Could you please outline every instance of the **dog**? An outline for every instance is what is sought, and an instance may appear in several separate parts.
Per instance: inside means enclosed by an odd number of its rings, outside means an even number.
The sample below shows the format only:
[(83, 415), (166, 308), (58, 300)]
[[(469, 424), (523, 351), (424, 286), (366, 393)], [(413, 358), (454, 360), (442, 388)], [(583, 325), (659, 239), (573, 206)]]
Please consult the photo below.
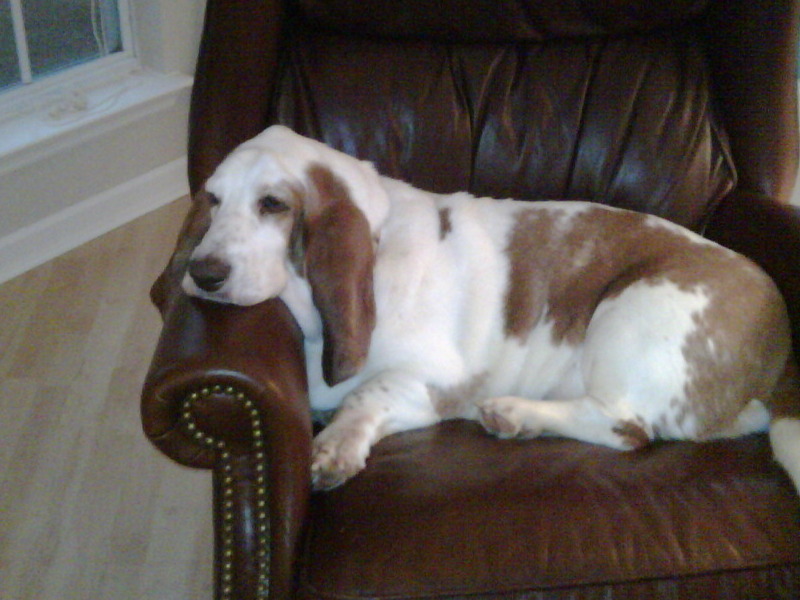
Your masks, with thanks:
[(316, 490), (338, 487), (364, 468), (372, 446), (385, 436), (455, 418), (479, 420), (490, 434), (505, 438), (559, 435), (623, 450), (641, 448), (655, 439), (703, 441), (769, 430), (774, 454), (800, 490), (800, 386), (792, 355), (789, 318), (782, 296), (770, 278), (750, 260), (662, 218), (586, 202), (493, 200), (460, 193), (439, 196), (378, 174), (373, 166), (280, 126), (272, 126), (230, 153), (205, 184), (211, 218), (209, 228), (193, 252), (182, 284), (187, 294), (218, 302), (249, 306), (277, 296), (285, 302), (303, 331), (311, 408), (336, 414), (314, 440), (311, 479)]

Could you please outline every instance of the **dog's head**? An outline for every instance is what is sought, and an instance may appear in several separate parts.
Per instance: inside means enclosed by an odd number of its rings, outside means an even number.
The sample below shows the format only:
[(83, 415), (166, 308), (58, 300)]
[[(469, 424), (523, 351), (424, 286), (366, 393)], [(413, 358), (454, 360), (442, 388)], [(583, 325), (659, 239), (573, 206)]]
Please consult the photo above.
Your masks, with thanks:
[(314, 303), (322, 318), (324, 342), (323, 371), (330, 386), (356, 374), (365, 359), (376, 317), (372, 281), (375, 256), (375, 238), (388, 212), (388, 199), (373, 166), (294, 133), (285, 127), (274, 126), (234, 150), (208, 179), (201, 200), (210, 203), (210, 226), (192, 254), (182, 285), (187, 293), (210, 300), (248, 306), (281, 295), (292, 277), (304, 278), (310, 283)]

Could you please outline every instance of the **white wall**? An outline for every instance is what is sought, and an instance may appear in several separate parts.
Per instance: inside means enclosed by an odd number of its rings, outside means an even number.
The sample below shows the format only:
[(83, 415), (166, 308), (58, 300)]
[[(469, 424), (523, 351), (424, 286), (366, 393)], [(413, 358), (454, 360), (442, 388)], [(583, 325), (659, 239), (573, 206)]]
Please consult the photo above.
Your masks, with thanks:
[(132, 4), (132, 16), (134, 20), (140, 47), (140, 55), (143, 62), (149, 66), (163, 72), (177, 71), (187, 74), (193, 74), (200, 37), (206, 0), (130, 0)]
[(52, 257), (179, 196), (187, 191), (185, 163), (190, 84), (200, 38), (205, 0), (130, 0), (132, 19), (137, 38), (138, 54), (144, 67), (157, 75), (166, 74), (157, 99), (133, 106), (107, 122), (76, 129), (60, 137), (57, 145), (40, 144), (41, 148), (30, 157), (0, 165), (0, 282)]

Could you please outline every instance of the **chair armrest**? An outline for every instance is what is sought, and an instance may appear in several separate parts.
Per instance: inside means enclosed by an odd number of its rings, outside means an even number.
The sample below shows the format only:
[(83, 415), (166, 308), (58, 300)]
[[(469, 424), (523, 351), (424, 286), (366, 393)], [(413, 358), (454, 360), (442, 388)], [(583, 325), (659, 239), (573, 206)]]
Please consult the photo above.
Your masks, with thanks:
[[(282, 302), (272, 301), (248, 308), (221, 305), (182, 296), (171, 303), (164, 318), (164, 326), (143, 388), (142, 405), (143, 426), (149, 439), (166, 454), (181, 464), (205, 468), (213, 467), (215, 450), (183, 429), (181, 403), (188, 395), (202, 389), (233, 389), (251, 399), (263, 418), (265, 436), (285, 436), (290, 432), (301, 434), (310, 440), (311, 432), (301, 335), (288, 310)], [(224, 402), (220, 396), (217, 403), (196, 406), (204, 412), (193, 416), (197, 423), (202, 423), (210, 433), (235, 452), (243, 452), (253, 442), (249, 416), (241, 412), (237, 403)]]
[(712, 216), (705, 232), (707, 237), (750, 258), (760, 265), (775, 281), (785, 298), (791, 318), (795, 356), (800, 357), (800, 207), (780, 203), (766, 196), (740, 190), (736, 190), (725, 198)]
[(284, 304), (277, 300), (246, 308), (219, 305), (186, 297), (173, 289), (164, 307), (164, 327), (142, 391), (142, 421), (147, 436), (160, 450), (183, 465), (214, 469), (217, 598), (259, 598), (268, 584), (272, 598), (288, 597), (292, 587), (299, 537), (305, 523), (310, 491), (310, 462), (312, 431), (300, 332)]

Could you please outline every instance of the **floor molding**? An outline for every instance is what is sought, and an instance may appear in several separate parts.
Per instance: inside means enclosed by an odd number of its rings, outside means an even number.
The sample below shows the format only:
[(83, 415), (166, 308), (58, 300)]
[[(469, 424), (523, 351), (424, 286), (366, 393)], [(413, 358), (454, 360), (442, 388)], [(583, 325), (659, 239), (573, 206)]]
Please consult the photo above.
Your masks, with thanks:
[(40, 221), (0, 238), (0, 283), (7, 281), (72, 249), (187, 194), (188, 186), (186, 171), (186, 158), (182, 157), (71, 207), (47, 217)]

